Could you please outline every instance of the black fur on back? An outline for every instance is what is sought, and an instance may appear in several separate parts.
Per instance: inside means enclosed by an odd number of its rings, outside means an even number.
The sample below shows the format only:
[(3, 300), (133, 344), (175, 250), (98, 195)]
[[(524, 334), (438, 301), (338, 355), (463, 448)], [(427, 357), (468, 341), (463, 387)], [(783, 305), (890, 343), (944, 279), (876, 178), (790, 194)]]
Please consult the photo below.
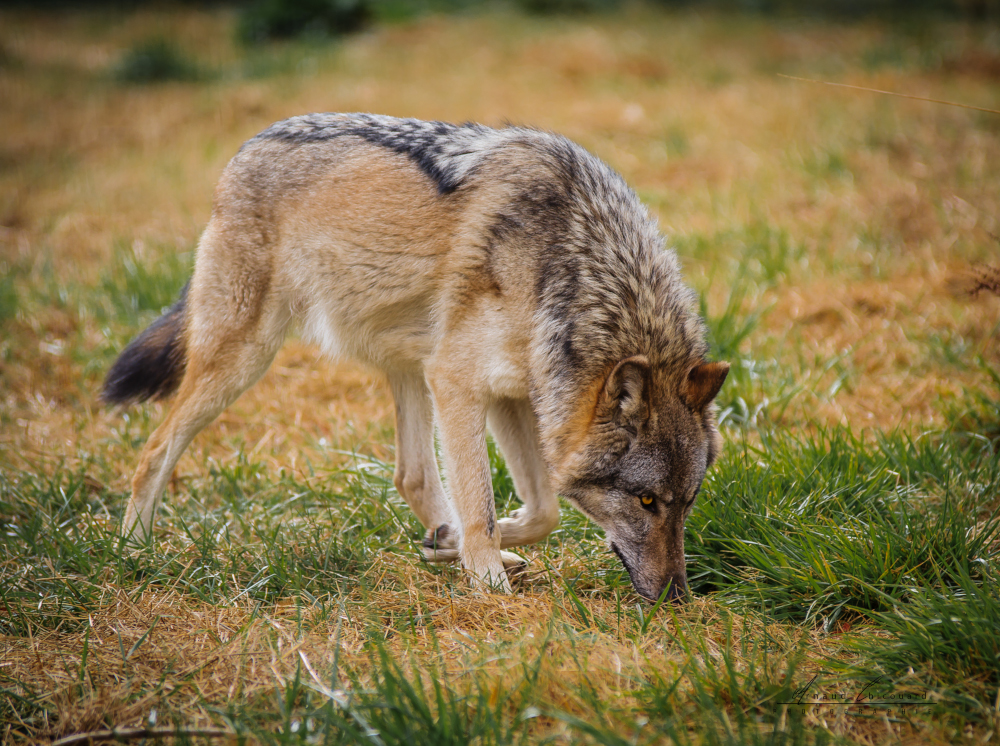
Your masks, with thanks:
[(371, 144), (386, 148), (409, 158), (436, 186), (440, 195), (450, 194), (461, 186), (465, 171), (455, 162), (455, 156), (469, 155), (468, 147), (475, 147), (477, 141), (492, 130), (481, 125), (470, 123), (459, 125), (437, 121), (425, 121), (366, 114), (345, 115), (325, 113), (316, 113), (291, 118), (274, 124), (247, 143), (262, 140), (277, 140), (298, 144), (318, 143), (346, 136), (357, 137)]
[(173, 393), (180, 384), (186, 362), (184, 330), (184, 320), (188, 285), (184, 286), (178, 300), (159, 318), (128, 345), (115, 362), (106, 377), (101, 396), (106, 403), (125, 405), (144, 401), (151, 398), (162, 399)]

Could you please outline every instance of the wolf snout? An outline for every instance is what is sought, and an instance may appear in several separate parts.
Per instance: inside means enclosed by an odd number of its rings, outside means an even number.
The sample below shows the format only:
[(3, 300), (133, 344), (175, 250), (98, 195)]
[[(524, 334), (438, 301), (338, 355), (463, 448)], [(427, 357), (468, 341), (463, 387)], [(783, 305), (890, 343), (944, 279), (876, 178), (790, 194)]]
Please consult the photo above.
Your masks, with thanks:
[(682, 567), (679, 571), (668, 571), (666, 577), (658, 573), (643, 572), (641, 563), (632, 561), (629, 555), (625, 552), (616, 543), (610, 542), (610, 548), (619, 558), (628, 573), (637, 593), (650, 603), (656, 603), (661, 597), (675, 604), (684, 602), (687, 598), (688, 592), (686, 576), (686, 568)]
[(674, 604), (679, 604), (687, 601), (688, 591), (686, 579), (684, 576), (676, 576), (669, 578), (662, 586), (643, 589), (636, 588), (641, 595), (648, 603), (655, 603), (663, 597), (664, 601), (668, 601)]

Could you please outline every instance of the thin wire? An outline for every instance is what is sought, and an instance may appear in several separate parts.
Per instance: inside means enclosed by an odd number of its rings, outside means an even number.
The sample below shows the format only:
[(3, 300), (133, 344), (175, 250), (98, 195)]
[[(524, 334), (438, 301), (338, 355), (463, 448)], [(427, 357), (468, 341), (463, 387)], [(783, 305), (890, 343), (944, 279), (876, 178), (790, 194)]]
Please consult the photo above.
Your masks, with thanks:
[(793, 80), (839, 87), (893, 96), (915, 100), (952, 106), (969, 109), (977, 111), (1000, 115), (1000, 110), (989, 109), (965, 104), (905, 94), (860, 86), (819, 80), (810, 79), (787, 75), (778, 73), (777, 76)]

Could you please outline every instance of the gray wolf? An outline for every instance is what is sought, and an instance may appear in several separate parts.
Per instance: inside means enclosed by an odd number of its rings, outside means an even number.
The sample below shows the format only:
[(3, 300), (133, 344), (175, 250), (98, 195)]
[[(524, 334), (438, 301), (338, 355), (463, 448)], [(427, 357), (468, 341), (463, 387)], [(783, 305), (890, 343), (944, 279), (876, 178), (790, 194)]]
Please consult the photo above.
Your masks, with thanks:
[[(351, 357), (385, 372), (397, 408), (395, 486), (427, 530), (423, 551), (431, 561), (460, 561), (476, 584), (510, 591), (508, 574), (522, 560), (506, 549), (542, 540), (559, 522), (558, 494), (602, 527), (641, 596), (679, 598), (687, 591), (682, 532), (704, 476), (721, 448), (712, 403), (727, 375), (728, 363), (706, 361), (705, 326), (652, 217), (616, 172), (564, 137), (527, 128), (448, 124), (361, 114), (312, 114), (278, 122), (244, 144), (225, 169), (216, 191), (212, 215), (199, 243), (192, 277), (177, 303), (124, 350), (108, 374), (102, 397), (119, 405), (177, 392), (174, 405), (142, 450), (122, 529), (135, 540), (149, 537), (156, 504), (181, 454), (197, 433), (266, 372), (293, 321), (330, 355)], [(522, 507), (502, 519), (495, 514), (486, 439), (488, 428), (506, 457)], [(434, 426), (439, 434), (447, 487), (442, 484), (434, 449)]]

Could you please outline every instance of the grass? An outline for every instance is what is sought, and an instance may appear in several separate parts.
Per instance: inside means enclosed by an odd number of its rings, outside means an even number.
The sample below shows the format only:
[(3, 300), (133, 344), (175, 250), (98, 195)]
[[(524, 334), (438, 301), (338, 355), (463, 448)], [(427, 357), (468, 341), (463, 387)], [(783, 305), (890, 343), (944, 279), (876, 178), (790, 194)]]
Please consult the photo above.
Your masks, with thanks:
[(932, 678), (938, 681), (946, 701), (965, 716), (989, 721), (996, 704), (996, 692), (1000, 682), (998, 662), (1000, 655), (997, 633), (1000, 628), (1000, 598), (996, 578), (986, 563), (978, 563), (977, 574), (961, 572), (940, 580), (936, 588), (922, 589), (905, 605), (898, 605), (878, 617), (881, 626), (890, 636), (888, 642), (877, 646), (861, 643), (865, 656), (890, 680), (915, 680)]
[[(994, 283), (1000, 203), (1000, 127), (991, 115), (787, 81), (775, 71), (999, 108), (992, 70), (1000, 56), (993, 27), (951, 21), (838, 23), (634, 6), (581, 19), (497, 10), (422, 17), (384, 2), (371, 29), (328, 45), (314, 39), (244, 47), (235, 41), (236, 14), (228, 10), (0, 12), (0, 128), (0, 539), (0, 740), (37, 743), (107, 727), (158, 727), (185, 734), (210, 726), (258, 743), (710, 744), (945, 743), (984, 741), (997, 729), (998, 552), (1000, 548), (997, 445), (1000, 306)], [(306, 110), (370, 110), (444, 120), (528, 123), (566, 133), (618, 168), (657, 214), (703, 304), (714, 356), (734, 363), (719, 403), (726, 444), (687, 526), (687, 549), (694, 600), (680, 608), (642, 603), (596, 528), (564, 504), (558, 531), (527, 552), (530, 567), (511, 598), (473, 594), (457, 570), (419, 561), (420, 526), (392, 488), (393, 408), (380, 378), (290, 339), (266, 377), (195, 441), (173, 475), (150, 548), (127, 552), (116, 534), (139, 450), (169, 405), (107, 412), (95, 397), (115, 352), (175, 299), (188, 276), (219, 172), (240, 143), (274, 120)], [(168, 40), (174, 60), (212, 74), (160, 84), (119, 84), (115, 66), (156, 37)], [(495, 497), (501, 513), (518, 505), (502, 456), (490, 445)]]
[[(748, 594), (774, 617), (822, 621), (829, 629), (845, 611), (865, 615), (907, 598), (918, 588), (936, 587), (957, 577), (978, 577), (993, 561), (1000, 535), (1000, 522), (994, 510), (981, 505), (981, 486), (987, 495), (995, 492), (1000, 474), (988, 448), (969, 448), (935, 437), (913, 440), (897, 433), (881, 435), (872, 445), (842, 429), (822, 432), (801, 441), (768, 435), (759, 447), (745, 445), (741, 461), (725, 461), (709, 478), (713, 494), (720, 495), (691, 517), (689, 532), (694, 544), (688, 551), (704, 557), (698, 582), (708, 589), (729, 588), (740, 598)], [(967, 492), (970, 481), (977, 489)]]

